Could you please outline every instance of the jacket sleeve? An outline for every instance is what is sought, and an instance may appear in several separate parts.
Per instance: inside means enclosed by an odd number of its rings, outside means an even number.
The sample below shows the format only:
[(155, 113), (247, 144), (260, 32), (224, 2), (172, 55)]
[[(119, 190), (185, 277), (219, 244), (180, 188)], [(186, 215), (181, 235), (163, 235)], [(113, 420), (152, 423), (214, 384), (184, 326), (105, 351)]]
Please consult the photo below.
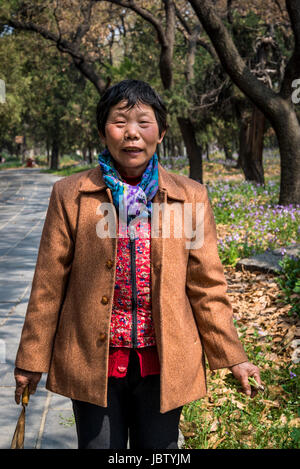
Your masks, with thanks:
[(60, 198), (58, 182), (56, 182), (53, 187), (43, 228), (31, 291), (16, 359), (15, 366), (29, 371), (42, 372), (47, 372), (49, 368), (55, 334), (59, 318), (60, 309), (64, 298), (66, 285), (72, 262), (74, 245), (63, 204)]
[(216, 226), (206, 187), (201, 186), (201, 195), (197, 197), (199, 202), (203, 203), (203, 211), (204, 217), (200, 221), (203, 227), (203, 242), (201, 246), (190, 250), (187, 271), (187, 294), (192, 308), (209, 366), (211, 370), (228, 367), (248, 360), (233, 323), (232, 307), (227, 294), (227, 285), (222, 264), (218, 252)]

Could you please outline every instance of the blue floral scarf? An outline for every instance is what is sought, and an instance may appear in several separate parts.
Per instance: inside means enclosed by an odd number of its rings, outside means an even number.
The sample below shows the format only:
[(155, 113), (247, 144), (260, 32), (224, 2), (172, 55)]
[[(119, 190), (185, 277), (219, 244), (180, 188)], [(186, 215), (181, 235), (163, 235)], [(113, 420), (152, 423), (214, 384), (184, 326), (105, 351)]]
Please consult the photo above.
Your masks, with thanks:
[[(115, 167), (113, 159), (107, 147), (103, 152), (98, 155), (98, 161), (100, 165), (105, 183), (111, 190), (114, 204), (119, 213), (127, 213), (127, 225), (136, 217), (151, 216), (152, 201), (158, 189), (158, 158), (156, 152), (151, 158), (142, 176), (140, 183), (136, 186), (132, 186), (123, 181), (121, 176)], [(120, 203), (122, 207), (118, 207)]]

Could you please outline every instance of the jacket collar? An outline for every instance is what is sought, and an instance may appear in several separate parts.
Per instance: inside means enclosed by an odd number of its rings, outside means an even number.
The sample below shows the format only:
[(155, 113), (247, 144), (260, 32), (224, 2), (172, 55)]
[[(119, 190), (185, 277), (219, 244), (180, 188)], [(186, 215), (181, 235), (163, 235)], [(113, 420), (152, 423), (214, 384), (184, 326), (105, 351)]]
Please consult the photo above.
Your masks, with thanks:
[[(159, 177), (158, 179), (159, 191), (167, 192), (167, 196), (170, 198), (183, 201), (185, 200), (185, 193), (183, 188), (179, 187), (176, 183), (172, 177), (172, 175), (167, 172), (159, 162), (158, 165), (158, 173)], [(84, 193), (97, 192), (108, 188), (103, 178), (103, 177), (100, 165), (85, 173), (87, 174), (82, 178), (81, 185), (79, 188), (79, 191)]]

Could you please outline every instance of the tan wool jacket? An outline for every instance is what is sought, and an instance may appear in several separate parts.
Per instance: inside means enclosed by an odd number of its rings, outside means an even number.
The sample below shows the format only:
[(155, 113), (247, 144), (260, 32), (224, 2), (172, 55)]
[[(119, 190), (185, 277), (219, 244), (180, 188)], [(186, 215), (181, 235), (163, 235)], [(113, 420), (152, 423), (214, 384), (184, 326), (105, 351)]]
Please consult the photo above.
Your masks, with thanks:
[[(56, 393), (78, 400), (86, 401), (101, 406), (107, 407), (107, 392), (110, 325), (114, 291), (117, 244), (117, 236), (103, 237), (100, 233), (106, 222), (108, 204), (113, 204), (111, 192), (104, 181), (99, 167), (66, 177), (54, 184), (43, 229), (31, 292), (15, 364), (19, 368), (31, 371), (48, 372), (46, 388)], [(223, 368), (246, 361), (247, 357), (238, 337), (232, 318), (232, 308), (227, 293), (227, 285), (217, 248), (216, 226), (206, 187), (186, 177), (169, 173), (159, 163), (159, 188), (153, 200), (158, 207), (165, 207), (168, 217), (159, 216), (151, 241), (151, 289), (152, 311), (161, 370), (160, 412), (164, 413), (202, 397), (206, 394), (205, 355), (211, 369)], [(186, 205), (187, 209), (185, 220), (192, 223), (193, 230), (203, 234), (203, 243), (186, 243), (192, 237), (188, 229), (181, 231), (181, 236), (175, 235), (175, 229)], [(119, 220), (115, 211), (114, 219)]]

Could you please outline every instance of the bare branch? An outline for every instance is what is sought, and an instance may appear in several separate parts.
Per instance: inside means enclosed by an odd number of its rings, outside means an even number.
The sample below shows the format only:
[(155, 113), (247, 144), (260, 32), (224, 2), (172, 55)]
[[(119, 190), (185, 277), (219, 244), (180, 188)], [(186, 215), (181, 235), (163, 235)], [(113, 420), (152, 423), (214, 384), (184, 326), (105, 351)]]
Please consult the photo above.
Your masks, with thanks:
[[(154, 27), (156, 31), (158, 40), (161, 47), (159, 65), (160, 74), (163, 85), (165, 89), (169, 89), (172, 85), (172, 79), (173, 75), (172, 70), (172, 64), (175, 36), (175, 4), (173, 0), (162, 0), (165, 9), (166, 21), (166, 27), (165, 29), (159, 20), (149, 11), (144, 8), (139, 6), (132, 0), (108, 0), (109, 2), (129, 9), (135, 12)], [(99, 2), (103, 0), (94, 0)]]
[(214, 59), (219, 61), (219, 58), (216, 52), (214, 47), (209, 43), (208, 43), (203, 40), (199, 38), (197, 40), (197, 44), (206, 49), (209, 53)]
[(280, 11), (280, 12), (283, 16), (283, 11), (279, 1), (278, 0), (274, 0), (275, 2), (275, 3)]
[[(107, 0), (111, 3), (130, 9), (135, 12), (139, 15), (144, 19), (153, 25), (156, 30), (160, 44), (166, 46), (168, 45), (167, 42), (165, 33), (162, 25), (156, 18), (153, 14), (144, 8), (136, 5), (134, 1), (130, 0)], [(95, 2), (100, 2), (103, 0), (95, 0)]]
[(60, 27), (59, 22), (57, 15), (58, 4), (58, 0), (56, 0), (56, 4), (53, 11), (53, 15), (56, 23), (57, 29), (59, 33), (59, 34), (60, 39), (62, 35)]
[(94, 0), (90, 0), (87, 6), (85, 7), (81, 6), (80, 9), (83, 15), (84, 20), (83, 21), (78, 27), (74, 37), (74, 42), (78, 48), (81, 42), (81, 41), (85, 34), (89, 31), (91, 23), (91, 18), (93, 6), (95, 5), (96, 1)]
[(224, 87), (228, 86), (228, 79), (226, 79), (215, 89), (211, 90), (207, 93), (203, 93), (200, 97), (200, 104), (196, 105), (192, 105), (191, 108), (192, 111), (197, 111), (214, 106), (219, 100), (220, 95)]
[(237, 86), (271, 119), (273, 118), (275, 109), (278, 111), (277, 105), (279, 98), (277, 94), (258, 80), (256, 76), (252, 74), (239, 53), (235, 45), (229, 32), (216, 12), (215, 8), (210, 0), (189, 0), (189, 1), (211, 40), (220, 59), (222, 66)]
[(59, 34), (54, 33), (41, 26), (31, 22), (22, 22), (11, 18), (7, 22), (8, 25), (16, 29), (20, 30), (31, 31), (37, 33), (46, 39), (51, 41), (56, 44), (57, 49), (62, 52), (67, 53), (71, 56), (76, 66), (83, 74), (87, 78), (93, 83), (99, 93), (101, 94), (104, 92), (108, 85), (98, 74), (90, 63), (88, 63), (87, 58), (74, 47), (73, 43), (61, 38)]
[(192, 32), (190, 28), (188, 23), (186, 21), (177, 7), (174, 3), (176, 15), (179, 20), (181, 24), (184, 28), (186, 32), (190, 35)]

